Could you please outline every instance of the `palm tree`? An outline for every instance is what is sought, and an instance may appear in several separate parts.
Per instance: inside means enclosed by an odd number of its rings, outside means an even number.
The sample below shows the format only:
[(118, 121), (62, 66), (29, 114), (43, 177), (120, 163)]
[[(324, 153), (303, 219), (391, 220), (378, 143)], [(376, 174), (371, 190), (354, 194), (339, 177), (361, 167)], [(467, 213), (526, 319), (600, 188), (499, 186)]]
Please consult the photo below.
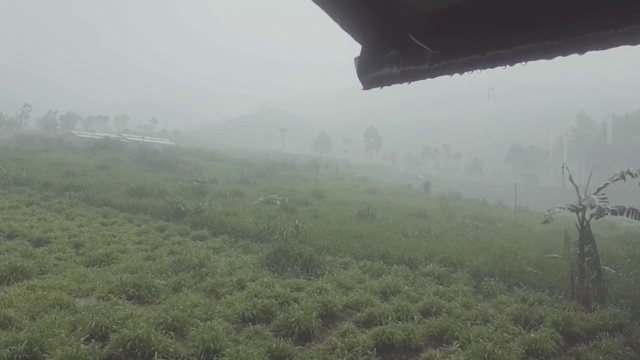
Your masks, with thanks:
[(281, 146), (284, 150), (285, 144), (285, 138), (288, 132), (288, 129), (281, 127), (279, 130), (279, 131), (281, 138)]
[(607, 216), (617, 216), (640, 221), (640, 209), (619, 205), (609, 205), (609, 195), (602, 192), (611, 184), (629, 179), (638, 179), (640, 175), (640, 169), (627, 169), (616, 173), (592, 192), (588, 193), (589, 185), (593, 169), (582, 195), (567, 165), (563, 163), (562, 170), (568, 174), (568, 179), (575, 189), (577, 197), (577, 202), (560, 205), (550, 209), (545, 214), (543, 225), (552, 222), (555, 215), (565, 212), (575, 213), (577, 219), (576, 226), (578, 232), (577, 247), (577, 277), (571, 290), (575, 299), (587, 310), (591, 310), (591, 299), (590, 290), (592, 287), (598, 303), (605, 303), (607, 295), (602, 276), (602, 269), (595, 238), (591, 229), (591, 222)]

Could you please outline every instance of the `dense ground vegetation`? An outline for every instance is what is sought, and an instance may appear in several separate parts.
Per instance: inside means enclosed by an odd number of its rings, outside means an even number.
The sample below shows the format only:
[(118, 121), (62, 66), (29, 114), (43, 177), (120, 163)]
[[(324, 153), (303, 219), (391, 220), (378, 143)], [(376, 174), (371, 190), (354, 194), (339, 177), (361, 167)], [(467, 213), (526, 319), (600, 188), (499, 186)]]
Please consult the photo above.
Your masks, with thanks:
[(569, 260), (564, 251), (564, 230), (574, 231), (570, 220), (543, 227), (541, 213), (525, 212), (514, 222), (511, 210), (486, 202), (466, 200), (454, 194), (427, 194), (418, 187), (382, 185), (364, 177), (353, 177), (341, 163), (327, 161), (316, 182), (317, 163), (281, 155), (247, 155), (188, 149), (124, 149), (106, 142), (82, 148), (27, 139), (0, 148), (0, 359), (503, 359), (637, 359), (640, 355), (640, 272), (640, 230), (606, 220), (595, 227), (610, 290), (611, 306), (587, 314), (566, 300)]

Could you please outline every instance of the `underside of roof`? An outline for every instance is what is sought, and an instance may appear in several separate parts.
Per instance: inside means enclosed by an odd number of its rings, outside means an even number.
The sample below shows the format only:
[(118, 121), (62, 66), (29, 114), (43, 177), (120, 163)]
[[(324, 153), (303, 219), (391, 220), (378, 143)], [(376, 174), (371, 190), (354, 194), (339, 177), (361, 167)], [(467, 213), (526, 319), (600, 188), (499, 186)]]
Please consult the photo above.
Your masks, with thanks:
[(357, 75), (365, 90), (481, 70), (514, 65), (535, 60), (543, 60), (630, 45), (640, 45), (640, 0), (547, 0), (527, 1), (505, 0), (312, 0), (347, 33), (362, 46), (361, 53), (355, 60)]

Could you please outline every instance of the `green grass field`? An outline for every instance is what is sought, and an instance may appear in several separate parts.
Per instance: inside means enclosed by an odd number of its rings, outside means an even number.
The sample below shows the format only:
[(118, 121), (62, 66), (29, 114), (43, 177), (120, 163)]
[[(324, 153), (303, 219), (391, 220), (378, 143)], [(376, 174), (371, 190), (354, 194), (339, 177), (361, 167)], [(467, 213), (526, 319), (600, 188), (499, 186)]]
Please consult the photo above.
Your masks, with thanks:
[(88, 148), (30, 141), (30, 145), (0, 145), (0, 359), (424, 359), (585, 359), (640, 359), (640, 230), (603, 220), (594, 226), (604, 265), (616, 271), (607, 273), (611, 305), (588, 314), (566, 300), (569, 263), (564, 250), (564, 230), (576, 235), (570, 219), (543, 227), (541, 213), (521, 212), (515, 223), (512, 210), (485, 202), (462, 199), (454, 194), (429, 195), (411, 187), (385, 185), (366, 178), (351, 176), (345, 164), (329, 161), (317, 180), (308, 159), (274, 154), (249, 155), (191, 149), (172, 149), (161, 152), (119, 148), (105, 143)]

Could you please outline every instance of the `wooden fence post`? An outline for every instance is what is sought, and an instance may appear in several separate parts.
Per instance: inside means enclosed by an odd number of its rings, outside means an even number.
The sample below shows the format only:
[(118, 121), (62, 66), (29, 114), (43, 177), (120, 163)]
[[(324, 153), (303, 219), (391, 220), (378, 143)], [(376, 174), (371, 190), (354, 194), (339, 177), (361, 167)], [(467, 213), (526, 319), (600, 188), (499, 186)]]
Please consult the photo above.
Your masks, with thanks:
[(518, 191), (517, 187), (517, 183), (514, 183), (514, 223), (517, 222), (517, 209), (518, 211), (517, 205)]

